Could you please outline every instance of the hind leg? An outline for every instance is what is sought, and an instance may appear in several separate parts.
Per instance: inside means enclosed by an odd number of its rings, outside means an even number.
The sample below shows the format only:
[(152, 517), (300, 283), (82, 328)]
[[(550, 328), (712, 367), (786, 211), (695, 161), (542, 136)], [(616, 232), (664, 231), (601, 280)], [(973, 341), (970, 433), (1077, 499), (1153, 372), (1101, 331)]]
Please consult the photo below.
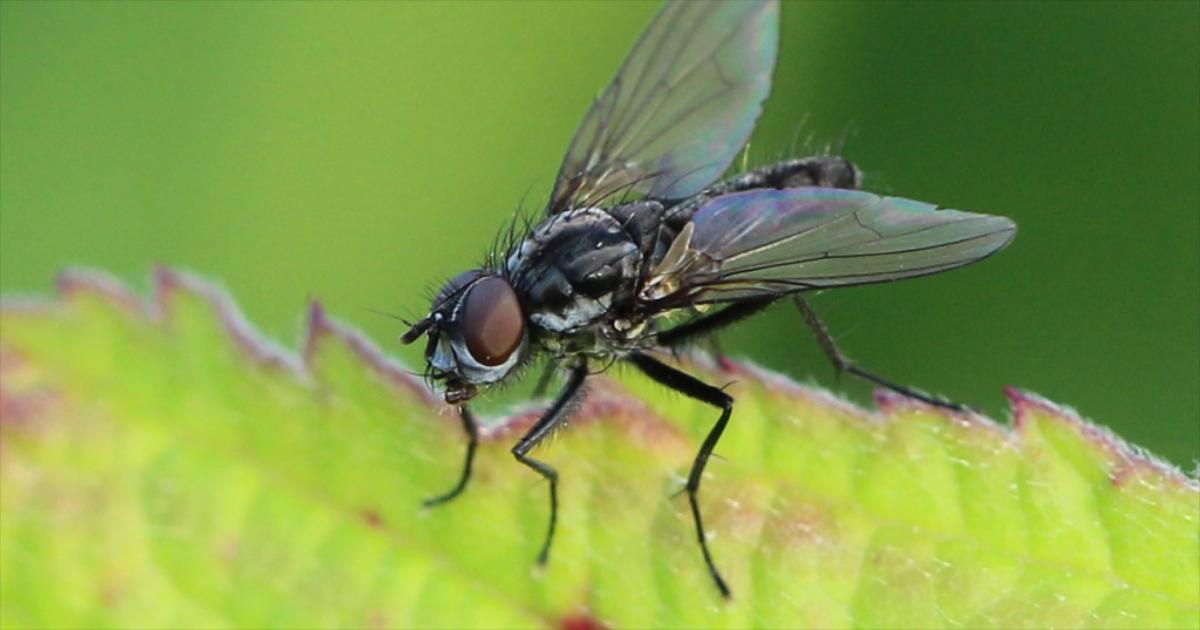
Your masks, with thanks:
[(832, 336), (815, 311), (799, 294), (793, 296), (793, 300), (816, 337), (820, 346), (838, 372), (848, 373), (885, 388), (911, 398), (936, 406), (959, 412), (970, 411), (969, 407), (952, 401), (898, 384), (859, 367), (837, 346)]

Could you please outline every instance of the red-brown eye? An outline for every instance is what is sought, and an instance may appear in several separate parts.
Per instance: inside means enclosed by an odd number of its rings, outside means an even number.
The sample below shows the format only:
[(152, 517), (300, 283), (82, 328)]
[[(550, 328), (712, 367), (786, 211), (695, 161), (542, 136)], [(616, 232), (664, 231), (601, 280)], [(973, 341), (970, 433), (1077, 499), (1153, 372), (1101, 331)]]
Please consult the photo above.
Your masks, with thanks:
[(498, 277), (489, 277), (475, 284), (465, 297), (462, 319), (464, 340), (471, 355), (480, 364), (491, 367), (503, 364), (519, 346), (522, 339), (524, 323), (520, 306), (515, 293), (507, 281)]

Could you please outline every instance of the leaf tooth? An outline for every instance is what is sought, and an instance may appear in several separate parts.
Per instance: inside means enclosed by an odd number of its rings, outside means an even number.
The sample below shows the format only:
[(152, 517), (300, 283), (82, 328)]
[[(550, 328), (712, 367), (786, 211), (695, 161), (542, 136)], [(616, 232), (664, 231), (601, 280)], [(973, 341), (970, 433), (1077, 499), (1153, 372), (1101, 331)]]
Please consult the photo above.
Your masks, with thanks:
[(215, 310), (222, 325), (238, 348), (255, 363), (266, 368), (284, 370), (298, 379), (304, 380), (304, 370), (299, 357), (265, 335), (252, 325), (227, 291), (210, 281), (188, 272), (159, 266), (154, 271), (154, 294), (160, 317), (165, 321), (171, 317), (174, 303), (182, 295), (194, 296), (211, 306)]
[(1030, 424), (1040, 417), (1066, 425), (1075, 433), (1099, 450), (1108, 460), (1110, 482), (1119, 486), (1136, 470), (1148, 470), (1158, 476), (1196, 492), (1200, 492), (1200, 479), (1191, 478), (1179, 469), (1144, 450), (1127, 442), (1107, 428), (1083, 418), (1081, 414), (1073, 408), (1053, 402), (1035, 393), (1009, 386), (1004, 389), (1012, 407), (1015, 430), (1022, 439), (1031, 428)]
[(344, 344), (371, 370), (402, 393), (414, 396), (423, 403), (431, 407), (445, 408), (445, 403), (424, 382), (413, 374), (396, 359), (388, 356), (377, 345), (356, 329), (340, 322), (327, 314), (322, 304), (316, 299), (310, 303), (301, 355), (305, 369), (313, 374), (321, 345), (331, 339)]
[(151, 304), (133, 291), (117, 277), (107, 273), (90, 269), (68, 267), (60, 272), (56, 279), (56, 288), (61, 298), (68, 299), (84, 294), (97, 296), (131, 313), (143, 318), (150, 319), (154, 313)]

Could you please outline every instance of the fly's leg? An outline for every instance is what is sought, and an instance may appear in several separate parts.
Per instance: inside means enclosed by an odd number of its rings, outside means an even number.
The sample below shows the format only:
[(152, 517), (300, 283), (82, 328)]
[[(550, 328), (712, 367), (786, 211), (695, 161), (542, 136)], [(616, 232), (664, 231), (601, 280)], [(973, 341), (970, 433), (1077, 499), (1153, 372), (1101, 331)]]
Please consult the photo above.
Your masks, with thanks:
[[(658, 344), (669, 349), (675, 353), (685, 345), (700, 337), (711, 335), (720, 329), (742, 320), (763, 310), (773, 302), (774, 298), (735, 303), (715, 313), (709, 314), (659, 334), (657, 339)], [(711, 349), (718, 364), (724, 367), (722, 360), (724, 355), (715, 337), (710, 337)]]
[[(900, 385), (859, 367), (840, 350), (820, 318), (804, 299), (797, 295), (793, 299), (824, 352), (839, 373), (848, 373), (908, 397), (936, 406), (960, 412), (970, 410), (967, 406), (921, 392), (906, 386)], [(662, 346), (674, 350), (691, 341), (758, 313), (771, 304), (775, 297), (736, 303), (720, 311), (658, 334), (657, 341)]]
[[(775, 187), (812, 186), (851, 189), (859, 189), (862, 182), (861, 172), (850, 162), (839, 157), (830, 156), (793, 160), (768, 166), (743, 176), (754, 176)], [(966, 406), (898, 384), (859, 367), (839, 348), (826, 327), (812, 307), (798, 294), (793, 296), (794, 301), (825, 354), (839, 373), (848, 373), (900, 394), (936, 406), (956, 411), (967, 411)]]
[(769, 306), (776, 298), (767, 298), (737, 302), (719, 311), (699, 318), (658, 334), (656, 339), (658, 344), (673, 350), (700, 337), (714, 333), (720, 329), (740, 321), (760, 312)]
[(889, 380), (860, 368), (837, 346), (831, 334), (812, 307), (799, 295), (794, 295), (793, 300), (809, 327), (813, 332), (820, 346), (838, 372), (848, 373), (885, 388), (911, 398), (939, 407), (958, 412), (970, 411), (967, 406), (897, 384)]
[(721, 409), (721, 415), (704, 440), (690, 470), (686, 486), (687, 493), (700, 547), (708, 570), (722, 596), (727, 599), (731, 597), (731, 591), (716, 567), (708, 546), (698, 501), (698, 496), (702, 475), (710, 455), (725, 429), (732, 411), (733, 399), (723, 391), (642, 353), (634, 353), (628, 358), (638, 369), (655, 381), (687, 396)]
[(557, 515), (557, 487), (558, 475), (556, 470), (544, 462), (528, 457), (528, 452), (552, 432), (556, 425), (566, 419), (570, 412), (571, 404), (581, 392), (588, 373), (586, 364), (580, 364), (572, 370), (567, 383), (552, 405), (512, 449), (512, 453), (518, 461), (534, 470), (549, 482), (550, 504), (550, 514), (549, 525), (543, 545), (537, 559), (538, 564), (543, 565), (547, 562), (550, 548), (556, 527)]
[(459, 406), (459, 414), (465, 432), (468, 438), (467, 448), (464, 465), (458, 482), (451, 490), (441, 495), (426, 499), (422, 504), (426, 507), (431, 507), (445, 503), (457, 497), (464, 489), (471, 475), (473, 461), (478, 441), (478, 429), (474, 416), (467, 406)]

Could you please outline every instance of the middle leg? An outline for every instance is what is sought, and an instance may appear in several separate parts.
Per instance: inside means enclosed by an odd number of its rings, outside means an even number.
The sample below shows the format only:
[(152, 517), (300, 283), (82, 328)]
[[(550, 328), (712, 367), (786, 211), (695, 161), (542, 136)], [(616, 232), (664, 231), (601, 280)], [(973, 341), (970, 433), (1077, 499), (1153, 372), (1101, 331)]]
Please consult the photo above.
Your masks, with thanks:
[(468, 439), (466, 455), (460, 477), (456, 485), (449, 491), (441, 495), (426, 499), (422, 504), (426, 507), (431, 507), (445, 503), (459, 496), (470, 479), (473, 461), (479, 438), (477, 423), (472, 413), (466, 405), (461, 405), (459, 409), (460, 419)]
[(727, 599), (731, 597), (731, 592), (726, 582), (717, 569), (708, 546), (698, 501), (698, 494), (704, 469), (729, 420), (734, 400), (722, 390), (642, 353), (633, 353), (628, 359), (644, 374), (663, 385), (690, 397), (721, 409), (721, 415), (704, 440), (695, 458), (687, 480), (686, 489), (701, 550), (708, 570), (722, 596)]

